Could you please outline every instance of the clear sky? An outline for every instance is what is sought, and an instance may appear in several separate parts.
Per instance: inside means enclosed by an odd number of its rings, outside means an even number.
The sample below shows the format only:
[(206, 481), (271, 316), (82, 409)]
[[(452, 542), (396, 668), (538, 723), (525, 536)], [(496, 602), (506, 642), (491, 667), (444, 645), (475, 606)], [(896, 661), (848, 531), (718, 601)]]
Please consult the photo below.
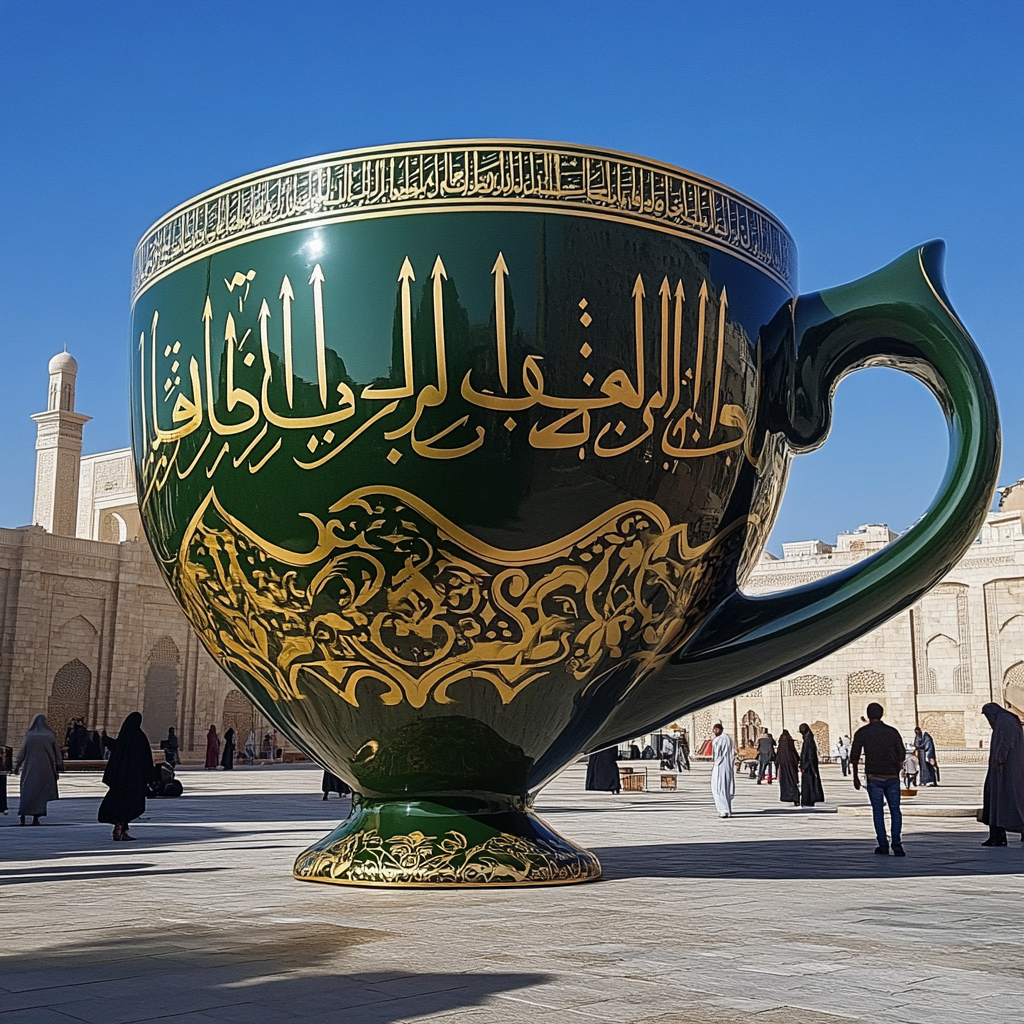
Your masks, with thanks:
[[(505, 137), (579, 142), (642, 154), (722, 180), (767, 206), (789, 227), (798, 244), (801, 291), (811, 291), (863, 276), (928, 238), (947, 240), (947, 291), (989, 363), (1001, 403), (1004, 437), (1003, 484), (1024, 476), (1022, 317), (1024, 313), (1024, 5), (1018, 0), (850, 0), (711, 0), (497, 3), (318, 2), (73, 2), (2, 0), (0, 21), (0, 526), (30, 522), (34, 459), (34, 413), (45, 407), (47, 360), (66, 343), (79, 362), (78, 409), (95, 417), (86, 427), (86, 453), (127, 446), (128, 275), (138, 236), (163, 212), (199, 192), (249, 171), (309, 155), (381, 143), (432, 138)], [(940, 481), (946, 454), (945, 427), (937, 405), (920, 384), (892, 370), (869, 370), (849, 377), (837, 391), (835, 429), (823, 450), (797, 460), (771, 546), (882, 521), (901, 531), (923, 512)]]

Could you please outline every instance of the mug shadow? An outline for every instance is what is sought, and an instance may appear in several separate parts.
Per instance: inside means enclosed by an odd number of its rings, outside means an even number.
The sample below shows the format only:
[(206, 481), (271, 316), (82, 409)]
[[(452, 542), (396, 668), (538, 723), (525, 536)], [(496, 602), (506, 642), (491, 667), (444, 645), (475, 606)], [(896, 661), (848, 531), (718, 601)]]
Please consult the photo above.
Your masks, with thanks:
[(204, 1020), (345, 1020), (346, 1024), (384, 1024), (486, 1006), (492, 997), (548, 982), (552, 978), (542, 973), (480, 973), (396, 971), (363, 971), (346, 966), (352, 948), (389, 939), (391, 933), (312, 921), (300, 924), (236, 920), (215, 927), (172, 922), (159, 929), (137, 929), (117, 935), (102, 930), (41, 951), (0, 954), (0, 989), (4, 989), (4, 1016), (19, 1009), (27, 1020), (87, 1002), (90, 1020), (144, 1020), (194, 1014)]
[(874, 855), (875, 839), (786, 839), (684, 843), (620, 847), (592, 848), (601, 861), (604, 881), (638, 878), (720, 879), (759, 880), (872, 879), (883, 877), (943, 877), (1016, 874), (1024, 871), (1024, 844), (1011, 842), (1007, 848), (985, 849), (979, 845), (987, 833), (980, 829), (976, 832), (917, 832), (904, 837), (906, 858)]

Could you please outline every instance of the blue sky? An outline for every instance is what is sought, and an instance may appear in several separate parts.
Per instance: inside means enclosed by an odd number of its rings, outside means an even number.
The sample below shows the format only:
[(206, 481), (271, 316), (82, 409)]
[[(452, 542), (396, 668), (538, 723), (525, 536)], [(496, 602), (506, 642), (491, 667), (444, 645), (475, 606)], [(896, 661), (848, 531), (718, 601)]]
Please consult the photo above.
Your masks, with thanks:
[[(412, 139), (483, 137), (550, 139), (606, 146), (674, 163), (728, 183), (773, 210), (796, 236), (802, 291), (812, 291), (862, 276), (930, 237), (947, 240), (947, 291), (988, 361), (1001, 403), (1004, 434), (1003, 484), (1024, 476), (1024, 420), (1021, 415), (1024, 203), (1024, 6), (1017, 0), (802, 2), (754, 0), (588, 3), (208, 2), (61, 3), (5, 0), (0, 5), (0, 484), (0, 526), (30, 522), (35, 426), (27, 417), (45, 406), (47, 360), (66, 343), (79, 362), (78, 409), (95, 417), (86, 427), (87, 453), (127, 445), (127, 333), (131, 254), (142, 231), (166, 210), (200, 191), (252, 170), (317, 153)], [(902, 530), (924, 511), (940, 480), (946, 456), (945, 426), (936, 403), (920, 384), (894, 371), (869, 370), (847, 379), (837, 391), (835, 429), (823, 450), (797, 460), (771, 546), (882, 521)]]

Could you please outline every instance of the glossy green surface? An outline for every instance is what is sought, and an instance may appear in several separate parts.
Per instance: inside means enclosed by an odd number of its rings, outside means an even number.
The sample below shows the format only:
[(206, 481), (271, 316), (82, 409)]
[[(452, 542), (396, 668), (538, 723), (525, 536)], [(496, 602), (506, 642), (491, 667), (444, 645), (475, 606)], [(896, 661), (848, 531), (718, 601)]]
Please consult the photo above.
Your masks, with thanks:
[[(134, 306), (133, 436), (145, 528), (172, 588), (204, 643), (240, 686), (297, 745), (371, 799), (389, 801), (524, 800), (572, 758), (809, 663), (879, 624), (935, 584), (972, 541), (988, 507), (998, 465), (999, 433), (992, 388), (974, 345), (947, 311), (936, 244), (914, 251), (864, 281), (795, 301), (767, 273), (713, 245), (594, 217), (477, 210), (380, 217), (291, 230), (235, 244), (176, 269), (145, 289)], [(851, 570), (785, 594), (753, 600), (736, 590), (757, 561), (778, 510), (790, 456), (820, 444), (827, 432), (832, 390), (845, 372), (867, 364), (895, 366), (918, 375), (939, 396), (950, 420), (951, 466), (936, 504), (912, 532)]]
[(378, 886), (509, 886), (571, 884), (599, 879), (602, 869), (595, 855), (576, 846), (547, 826), (520, 800), (486, 801), (469, 797), (448, 805), (433, 801), (374, 801), (355, 796), (352, 814), (341, 826), (299, 855), (295, 863), (294, 876), (305, 881)]

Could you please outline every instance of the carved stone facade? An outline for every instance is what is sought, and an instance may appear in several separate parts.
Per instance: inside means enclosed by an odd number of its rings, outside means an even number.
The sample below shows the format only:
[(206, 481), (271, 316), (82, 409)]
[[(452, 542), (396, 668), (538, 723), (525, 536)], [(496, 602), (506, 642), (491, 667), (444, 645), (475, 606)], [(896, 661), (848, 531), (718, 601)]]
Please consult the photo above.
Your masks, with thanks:
[(127, 713), (143, 711), (145, 729), (154, 745), (175, 725), (185, 761), (203, 758), (208, 725), (236, 728), (239, 748), (252, 728), (260, 737), (271, 728), (236, 689), (197, 640), (163, 580), (142, 533), (130, 449), (81, 457), (82, 425), (90, 418), (74, 413), (75, 361), (65, 352), (51, 359), (48, 410), (33, 417), (38, 425), (35, 526), (0, 530), (0, 744), (17, 746), (33, 715), (44, 712), (61, 739), (69, 720), (81, 716), (89, 728), (116, 733)]
[[(935, 589), (906, 611), (850, 645), (798, 673), (687, 717), (677, 724), (689, 729), (698, 750), (717, 720), (743, 739), (741, 723), (757, 720), (776, 735), (785, 727), (795, 738), (799, 724), (807, 721), (817, 736), (821, 753), (831, 750), (840, 735), (853, 735), (869, 702), (876, 700), (886, 708), (886, 719), (910, 739), (916, 723), (931, 733), (947, 759), (965, 760), (985, 758), (991, 731), (979, 708), (988, 701), (1003, 702), (1016, 691), (1015, 705), (1024, 697), (1024, 503), (1024, 482), (1004, 490), (1001, 511), (991, 513), (971, 549)], [(784, 558), (763, 555), (745, 589), (754, 594), (794, 587), (850, 566), (896, 537), (885, 526), (867, 526), (839, 537), (836, 546), (810, 541), (783, 545)]]

